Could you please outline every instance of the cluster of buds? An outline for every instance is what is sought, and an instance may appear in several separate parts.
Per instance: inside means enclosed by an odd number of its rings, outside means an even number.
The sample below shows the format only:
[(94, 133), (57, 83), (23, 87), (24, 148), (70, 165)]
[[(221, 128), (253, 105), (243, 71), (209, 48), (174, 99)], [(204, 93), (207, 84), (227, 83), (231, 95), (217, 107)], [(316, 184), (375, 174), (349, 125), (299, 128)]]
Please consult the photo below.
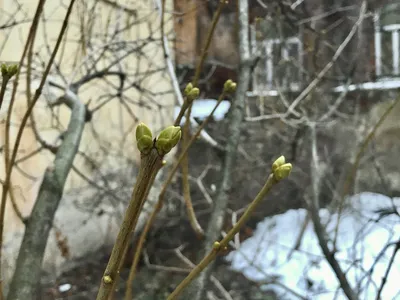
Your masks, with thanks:
[(279, 181), (283, 179), (288, 177), (290, 175), (292, 168), (292, 164), (290, 163), (286, 163), (285, 158), (284, 156), (280, 156), (279, 158), (275, 160), (275, 161), (272, 165), (272, 172), (275, 178)]
[(18, 72), (18, 65), (16, 64), (12, 64), (8, 65), (4, 63), (0, 66), (2, 76), (3, 78), (8, 80)]
[(184, 90), (184, 95), (185, 93), (186, 98), (189, 103), (193, 101), (200, 96), (200, 92), (199, 88), (195, 87), (193, 87), (192, 83), (188, 83)]
[(228, 80), (224, 83), (224, 93), (234, 93), (236, 90), (237, 84), (230, 79)]
[(136, 129), (136, 133), (137, 147), (141, 153), (146, 154), (150, 152), (153, 147), (155, 147), (160, 155), (162, 156), (170, 152), (177, 144), (181, 138), (181, 128), (178, 126), (170, 126), (161, 131), (156, 140), (153, 142), (152, 132), (144, 123), (140, 123)]

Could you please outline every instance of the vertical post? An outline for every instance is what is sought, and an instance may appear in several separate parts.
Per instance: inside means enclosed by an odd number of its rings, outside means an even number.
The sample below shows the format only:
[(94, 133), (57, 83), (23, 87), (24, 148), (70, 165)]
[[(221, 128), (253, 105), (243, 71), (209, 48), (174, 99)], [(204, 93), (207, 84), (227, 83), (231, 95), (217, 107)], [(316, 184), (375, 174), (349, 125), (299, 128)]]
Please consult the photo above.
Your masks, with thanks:
[(270, 89), (272, 88), (273, 78), (273, 41), (266, 40), (264, 43), (265, 45), (267, 58), (266, 63), (267, 85), (267, 88)]
[[(251, 49), (251, 53), (254, 57), (257, 53), (257, 40), (256, 33), (257, 27), (256, 29), (255, 25), (250, 25), (250, 33)], [(252, 86), (253, 94), (258, 95), (260, 90), (258, 82), (258, 75), (257, 68), (253, 71), (252, 82)]]
[[(290, 89), (290, 84), (288, 85), (287, 75), (285, 74), (289, 74), (289, 68), (287, 68), (288, 64), (289, 56), (288, 47), (290, 46), (291, 42), (290, 40), (283, 40), (285, 41), (281, 42), (281, 56), (284, 62), (285, 67), (282, 78), (280, 78), (278, 79), (282, 81), (280, 83), (285, 89), (288, 88)], [(292, 74), (288, 75), (291, 76)]]
[(380, 26), (379, 13), (376, 13), (374, 17), (374, 23), (375, 31), (374, 36), (375, 56), (375, 74), (377, 77), (381, 76), (382, 72), (382, 68), (381, 61), (382, 57), (381, 40), (381, 31)]
[(298, 88), (300, 88), (302, 80), (302, 76), (303, 72), (302, 73), (303, 63), (303, 53), (304, 49), (303, 42), (303, 35), (304, 31), (303, 29), (303, 25), (301, 25), (299, 31), (299, 36), (297, 37), (298, 45), (298, 66), (299, 64), (298, 71), (298, 80), (297, 84)]
[(397, 28), (396, 30), (392, 31), (392, 46), (393, 64), (393, 73), (394, 75), (398, 75), (399, 73), (399, 45), (400, 47), (399, 38), (399, 32)]

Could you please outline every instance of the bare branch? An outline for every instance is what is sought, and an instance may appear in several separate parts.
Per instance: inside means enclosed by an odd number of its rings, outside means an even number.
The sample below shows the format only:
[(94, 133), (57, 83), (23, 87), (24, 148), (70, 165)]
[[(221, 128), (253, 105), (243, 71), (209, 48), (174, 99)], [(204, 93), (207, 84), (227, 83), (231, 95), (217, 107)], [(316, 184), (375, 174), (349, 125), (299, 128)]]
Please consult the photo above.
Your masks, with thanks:
[(357, 300), (358, 298), (356, 294), (351, 287), (335, 256), (335, 254), (330, 250), (328, 245), (327, 234), (321, 222), (319, 215), (319, 207), (320, 185), (320, 181), (322, 176), (317, 153), (317, 138), (315, 124), (311, 124), (310, 126), (312, 142), (311, 148), (312, 152), (311, 170), (312, 186), (312, 199), (308, 203), (309, 209), (314, 226), (314, 229), (321, 249), (326, 259), (335, 273), (342, 288), (349, 300)]
[[(229, 197), (229, 192), (232, 187), (232, 176), (235, 163), (241, 130), (242, 123), (244, 119), (244, 115), (246, 96), (250, 81), (252, 61), (250, 56), (249, 33), (249, 28), (248, 4), (247, 0), (239, 0), (239, 9), (238, 13), (239, 17), (239, 43), (240, 65), (238, 83), (238, 87), (232, 105), (232, 110), (229, 122), (229, 131), (226, 149), (226, 154), (223, 167), (222, 182), (214, 202), (214, 208), (208, 226), (203, 250), (199, 253), (201, 258), (210, 252), (213, 244), (219, 237), (223, 224), (223, 222), (227, 208)], [(213, 268), (213, 263), (211, 263), (188, 288), (186, 295), (188, 299), (200, 300), (204, 298), (205, 289)]]
[(397, 253), (400, 249), (400, 241), (398, 241), (395, 245), (392, 256), (391, 257), (384, 276), (382, 279), (382, 282), (377, 294), (376, 299), (376, 300), (380, 300), (383, 289), (387, 281), (391, 268), (392, 267)]
[[(175, 94), (177, 98), (179, 105), (183, 107), (184, 100), (182, 95), (177, 77), (175, 71), (175, 67), (172, 61), (168, 43), (168, 38), (164, 35), (162, 39), (163, 46), (165, 50), (165, 60), (167, 64), (168, 73), (169, 73)], [(224, 150), (222, 146), (218, 144), (218, 142), (213, 139), (205, 130), (202, 130), (200, 135), (202, 139), (213, 147), (220, 151)], [(191, 115), (190, 120), (194, 130), (195, 130), (200, 126)], [(161, 16), (161, 0), (157, 0), (157, 5), (159, 9)]]

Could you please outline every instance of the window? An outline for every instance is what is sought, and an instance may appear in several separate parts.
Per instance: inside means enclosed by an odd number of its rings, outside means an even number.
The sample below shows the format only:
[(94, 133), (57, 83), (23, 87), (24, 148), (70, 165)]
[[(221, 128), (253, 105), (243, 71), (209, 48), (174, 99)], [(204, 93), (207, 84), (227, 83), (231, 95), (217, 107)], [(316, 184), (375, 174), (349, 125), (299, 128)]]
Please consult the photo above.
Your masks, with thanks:
[(375, 31), (375, 72), (377, 77), (387, 77), (400, 76), (400, 3), (393, 3), (385, 6), (382, 10), (377, 12), (374, 19)]
[(251, 26), (251, 40), (252, 54), (261, 57), (254, 71), (252, 84), (253, 88), (252, 93), (257, 95), (266, 94), (277, 94), (277, 90), (280, 89), (283, 91), (296, 91), (300, 89), (300, 85), (302, 74), (302, 60), (303, 44), (300, 38), (288, 30), (282, 32), (277, 30), (274, 32), (280, 32), (279, 36), (272, 31), (267, 32), (263, 32), (263, 28), (272, 28), (270, 25), (263, 23), (264, 20)]

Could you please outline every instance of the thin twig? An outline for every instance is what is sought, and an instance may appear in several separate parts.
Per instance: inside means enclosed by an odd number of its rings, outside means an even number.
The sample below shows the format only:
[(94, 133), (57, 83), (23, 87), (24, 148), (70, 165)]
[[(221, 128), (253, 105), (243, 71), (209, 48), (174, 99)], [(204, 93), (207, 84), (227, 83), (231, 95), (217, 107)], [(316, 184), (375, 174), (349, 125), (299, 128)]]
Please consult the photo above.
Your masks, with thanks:
[(222, 101), (224, 97), (224, 93), (222, 93), (216, 105), (210, 114), (203, 122), (200, 126), (195, 134), (191, 138), (187, 145), (183, 149), (179, 157), (170, 171), (165, 182), (164, 183), (159, 195), (157, 202), (142, 232), (137, 245), (135, 249), (135, 252), (132, 264), (130, 270), (129, 278), (127, 282), (127, 291), (125, 297), (126, 300), (132, 295), (132, 282), (135, 276), (137, 266), (148, 232), (153, 224), (156, 216), (162, 207), (167, 189), (175, 175), (176, 171), (177, 171), (183, 157), (188, 151), (191, 146), (196, 140), (200, 134), (202, 129), (207, 125), (209, 121), (212, 117), (219, 105)]
[[(183, 157), (181, 162), (182, 180), (182, 191), (188, 217), (190, 224), (198, 239), (204, 238), (204, 231), (199, 222), (196, 216), (193, 206), (191, 196), (189, 178), (189, 158), (187, 152)], [(190, 123), (189, 119), (191, 111), (192, 106), (190, 106), (187, 112), (186, 122), (183, 128), (182, 144), (185, 145), (184, 141), (189, 142), (190, 140)]]
[(356, 300), (359, 298), (350, 285), (345, 274), (342, 269), (333, 252), (330, 250), (328, 245), (327, 234), (321, 222), (319, 215), (319, 207), (320, 185), (321, 176), (322, 176), (319, 165), (319, 161), (317, 153), (317, 138), (315, 124), (310, 124), (311, 134), (311, 147), (312, 157), (311, 166), (312, 190), (313, 194), (311, 200), (307, 201), (312, 220), (314, 225), (314, 229), (321, 249), (327, 261), (336, 275), (337, 278), (344, 293), (345, 293), (349, 300)]
[(225, 250), (229, 243), (240, 230), (250, 217), (259, 204), (265, 197), (270, 191), (272, 187), (280, 181), (277, 181), (273, 174), (270, 174), (265, 184), (261, 190), (255, 198), (248, 207), (237, 223), (232, 228), (222, 240), (218, 242), (215, 242), (212, 249), (192, 271), (176, 288), (168, 297), (167, 300), (173, 300), (177, 298), (182, 292), (203, 270), (215, 259), (219, 252)]
[[(211, 281), (214, 285), (220, 292), (224, 297), (227, 300), (233, 300), (232, 296), (229, 293), (223, 286), (219, 280), (214, 276), (211, 276), (210, 279)], [(175, 252), (179, 258), (183, 261), (192, 269), (196, 267), (196, 265), (185, 256), (183, 255), (182, 251), (178, 248), (179, 249), (175, 249)], [(191, 271), (187, 272), (190, 273), (190, 272)]]
[(288, 113), (291, 113), (296, 107), (317, 85), (327, 73), (338, 59), (343, 51), (356, 33), (358, 29), (362, 22), (363, 22), (366, 10), (366, 1), (363, 1), (361, 5), (360, 13), (358, 19), (347, 36), (342, 43), (338, 48), (332, 58), (330, 62), (325, 65), (325, 66), (317, 76), (301, 93), (293, 102), (288, 109)]
[[(190, 190), (189, 175), (189, 160), (188, 153), (183, 155), (181, 163), (183, 196), (184, 198), (190, 224), (199, 239), (202, 239), (204, 236), (204, 231), (198, 221), (195, 212), (193, 208)], [(208, 50), (211, 44), (212, 39), (221, 14), (222, 10), (225, 5), (225, 1), (220, 1), (217, 9), (213, 17), (212, 22), (207, 34), (204, 47), (203, 47), (201, 55), (196, 68), (194, 77), (192, 83), (193, 87), (197, 87), (201, 72), (202, 72), (204, 63), (208, 54)], [(189, 141), (190, 135), (190, 119), (192, 110), (193, 100), (188, 106), (187, 110), (185, 123), (183, 129), (182, 144), (183, 148)], [(165, 5), (165, 0), (163, 0), (163, 4)], [(186, 107), (182, 106), (182, 110)]]
[(311, 219), (310, 213), (307, 213), (303, 222), (303, 224), (301, 227), (300, 232), (297, 238), (294, 246), (287, 256), (287, 259), (290, 260), (294, 252), (298, 250), (300, 248), (302, 240), (306, 231), (308, 225)]
[(0, 90), (0, 110), (1, 108), (4, 98), (6, 90), (6, 88), (10, 78), (7, 76), (3, 76), (2, 81), (1, 87)]
[[(169, 75), (170, 76), (174, 91), (178, 101), (179, 105), (183, 106), (185, 102), (181, 92), (178, 80), (175, 71), (175, 67), (173, 61), (172, 61), (167, 37), (164, 35), (162, 38), (163, 49), (166, 50), (164, 54), (166, 62)], [(221, 151), (225, 149), (217, 142), (203, 129), (201, 132), (201, 137), (205, 142), (209, 144), (213, 147)], [(191, 122), (194, 127), (198, 127), (198, 124), (194, 118), (190, 117)], [(161, 0), (157, 0), (158, 6), (161, 7)], [(161, 14), (161, 8), (160, 11), (160, 16)]]
[(342, 190), (341, 197), (339, 203), (336, 225), (334, 235), (333, 244), (336, 245), (336, 240), (337, 242), (339, 224), (343, 208), (344, 199), (350, 192), (350, 188), (355, 179), (360, 162), (361, 158), (367, 147), (374, 137), (377, 130), (383, 123), (387, 117), (398, 103), (400, 103), (400, 95), (397, 100), (392, 103), (382, 115), (370, 132), (365, 138), (360, 147), (350, 171), (347, 176)]
[[(291, 114), (295, 114), (296, 113), (295, 109), (301, 101), (307, 97), (317, 86), (339, 58), (356, 33), (358, 29), (362, 23), (364, 19), (366, 11), (366, 1), (362, 1), (360, 12), (358, 19), (352, 28), (347, 36), (337, 49), (334, 54), (332, 58), (317, 75), (309, 84), (296, 98), (291, 104), (288, 108), (286, 112), (272, 115), (263, 115), (255, 117), (246, 118), (246, 121), (250, 121), (252, 122), (264, 120), (277, 119), (282, 119), (287, 117)], [(343, 99), (340, 96), (338, 103)], [(345, 94), (343, 92), (342, 96)]]
[(380, 300), (383, 289), (387, 281), (390, 271), (395, 259), (397, 253), (400, 249), (400, 241), (398, 241), (395, 245), (395, 247), (389, 263), (386, 270), (384, 277), (383, 276), (382, 281), (376, 297), (376, 300)]
[[(14, 193), (14, 189), (13, 188), (9, 188), (9, 191), (11, 203), (15, 213), (18, 218), (19, 219), (20, 219), (22, 223), (25, 223), (25, 219), (22, 214), (17, 204)], [(1, 105), (3, 101), (7, 85), (9, 81), (10, 77), (7, 75), (2, 77), (4, 78), (3, 79), (2, 84), (0, 90), (0, 108), (1, 110)], [(4, 145), (4, 147), (8, 149), (8, 145)], [(9, 185), (12, 186), (12, 183), (10, 178), (10, 182)]]
[[(198, 256), (203, 257), (211, 251), (212, 243), (219, 239), (228, 205), (229, 198), (233, 183), (233, 177), (241, 132), (244, 119), (244, 114), (246, 99), (246, 93), (249, 87), (251, 75), (251, 69), (254, 62), (251, 58), (250, 52), (249, 35), (249, 9), (247, 0), (240, 0), (237, 7), (238, 29), (238, 48), (240, 63), (238, 73), (238, 84), (232, 104), (231, 112), (228, 122), (229, 128), (228, 137), (226, 145), (226, 153), (224, 160), (221, 177), (221, 182), (219, 187), (217, 196), (215, 199), (212, 212), (207, 226), (206, 237)], [(212, 261), (209, 261), (210, 265), (199, 276), (193, 284), (185, 292), (185, 298), (190, 298), (193, 300), (202, 300), (206, 289), (206, 285), (211, 275), (213, 266)]]

